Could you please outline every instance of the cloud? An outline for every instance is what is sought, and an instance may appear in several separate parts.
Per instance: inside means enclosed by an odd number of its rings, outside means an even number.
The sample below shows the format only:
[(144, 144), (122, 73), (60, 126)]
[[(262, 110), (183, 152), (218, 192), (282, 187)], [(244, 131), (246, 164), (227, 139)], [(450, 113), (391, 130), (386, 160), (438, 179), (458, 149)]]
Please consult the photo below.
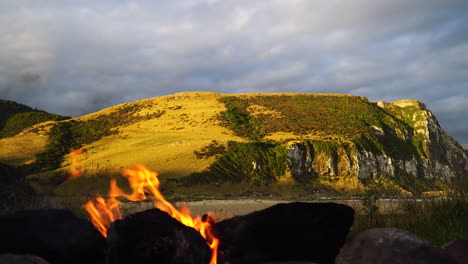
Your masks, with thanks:
[(452, 0), (376, 1), (372, 0), (340, 1), (293, 0), (289, 1), (272, 0), (250, 1), (245, 0), (117, 1), (52, 1), (26, 1), (3, 1), (0, 5), (0, 46), (0, 97), (13, 100), (55, 113), (78, 116), (120, 103), (183, 91), (206, 90), (227, 93), (252, 92), (320, 92), (354, 94), (366, 96), (371, 100), (391, 101), (405, 98), (421, 100), (433, 111), (446, 130), (468, 148), (468, 129), (461, 124), (468, 124), (468, 110), (464, 103), (468, 92), (468, 2), (464, 0)]

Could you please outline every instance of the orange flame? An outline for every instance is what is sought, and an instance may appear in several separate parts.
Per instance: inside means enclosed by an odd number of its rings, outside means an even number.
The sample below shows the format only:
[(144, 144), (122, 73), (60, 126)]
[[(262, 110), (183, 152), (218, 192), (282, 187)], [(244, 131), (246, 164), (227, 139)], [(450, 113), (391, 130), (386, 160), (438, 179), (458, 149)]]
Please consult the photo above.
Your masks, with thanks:
[(145, 191), (149, 192), (152, 196), (156, 207), (161, 210), (166, 212), (174, 218), (185, 225), (196, 229), (204, 237), (212, 252), (210, 264), (216, 264), (217, 260), (217, 249), (220, 241), (214, 235), (211, 230), (211, 225), (214, 223), (210, 216), (203, 220), (199, 215), (195, 218), (191, 217), (189, 208), (184, 205), (178, 210), (166, 200), (159, 190), (160, 183), (158, 179), (158, 173), (150, 171), (143, 166), (137, 166), (123, 171), (122, 175), (127, 178), (130, 186), (133, 192), (130, 194), (125, 193), (122, 189), (118, 187), (116, 180), (112, 179), (110, 183), (109, 199), (105, 200), (100, 196), (94, 201), (88, 201), (84, 206), (91, 218), (91, 220), (94, 225), (104, 237), (107, 237), (107, 231), (111, 223), (116, 220), (122, 218), (119, 208), (120, 201), (116, 197), (124, 197), (131, 201), (142, 201), (147, 199)]
[(85, 152), (81, 149), (73, 149), (70, 151), (71, 165), (70, 173), (71, 177), (69, 178), (74, 178), (78, 177), (83, 173), (83, 169), (81, 164), (82, 156), (84, 153)]

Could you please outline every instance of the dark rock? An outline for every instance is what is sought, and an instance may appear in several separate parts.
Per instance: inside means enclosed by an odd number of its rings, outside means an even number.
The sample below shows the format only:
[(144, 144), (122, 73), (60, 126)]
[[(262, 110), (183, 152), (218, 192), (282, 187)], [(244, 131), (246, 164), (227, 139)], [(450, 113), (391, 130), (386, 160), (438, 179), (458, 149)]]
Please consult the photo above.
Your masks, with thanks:
[(11, 264), (48, 264), (48, 262), (41, 258), (41, 257), (29, 255), (25, 255), (5, 254), (1, 254), (0, 257), (0, 263)]
[(464, 238), (466, 239), (460, 239), (454, 240), (442, 246), (446, 253), (456, 260), (461, 264), (468, 263), (468, 238)]
[(415, 264), (455, 264), (456, 262), (440, 248), (433, 246), (427, 242), (406, 231), (394, 228), (374, 228), (355, 235), (344, 245), (336, 259), (336, 264), (372, 264), (376, 263), (385, 264), (406, 264), (410, 263)]
[(186, 226), (159, 209), (152, 209), (133, 214), (128, 216), (124, 219), (115, 221), (111, 226), (108, 232), (108, 250), (107, 263), (112, 264), (140, 263), (177, 264), (198, 264), (209, 263), (211, 256), (211, 252), (204, 238), (194, 229)]
[(11, 214), (0, 216), (0, 253), (31, 254), (39, 256), (52, 263), (68, 263), (72, 264), (93, 263), (103, 263), (105, 252), (105, 240), (95, 228), (88, 221), (79, 218), (67, 210), (48, 209), (46, 210), (35, 210), (21, 211)]
[(239, 216), (217, 223), (214, 228), (215, 233), (220, 240), (219, 255), (219, 263), (253, 263), (291, 261), (309, 261), (321, 263), (332, 263), (344, 242), (354, 218), (354, 210), (346, 205), (330, 203), (296, 203), (278, 204), (266, 209), (242, 216)]

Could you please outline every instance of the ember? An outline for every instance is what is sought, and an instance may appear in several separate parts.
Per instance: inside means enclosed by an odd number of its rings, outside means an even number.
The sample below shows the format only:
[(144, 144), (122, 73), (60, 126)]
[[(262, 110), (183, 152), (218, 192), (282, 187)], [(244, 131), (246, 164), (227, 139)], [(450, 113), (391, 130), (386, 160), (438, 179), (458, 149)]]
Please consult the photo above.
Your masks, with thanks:
[(126, 170), (121, 174), (128, 179), (132, 192), (131, 194), (127, 194), (118, 186), (115, 179), (111, 179), (110, 187), (109, 198), (105, 199), (99, 196), (95, 201), (88, 201), (84, 206), (91, 217), (91, 221), (103, 236), (107, 237), (107, 231), (111, 223), (118, 219), (123, 219), (118, 206), (121, 202), (116, 198), (123, 197), (131, 201), (142, 201), (147, 199), (146, 192), (151, 194), (157, 208), (165, 212), (183, 224), (197, 230), (206, 241), (212, 252), (210, 264), (217, 264), (217, 249), (220, 241), (213, 235), (211, 226), (213, 221), (205, 221), (199, 216), (193, 218), (190, 214), (188, 206), (183, 206), (178, 210), (166, 200), (159, 190), (160, 183), (158, 179), (158, 173), (149, 170), (142, 166), (137, 166)]

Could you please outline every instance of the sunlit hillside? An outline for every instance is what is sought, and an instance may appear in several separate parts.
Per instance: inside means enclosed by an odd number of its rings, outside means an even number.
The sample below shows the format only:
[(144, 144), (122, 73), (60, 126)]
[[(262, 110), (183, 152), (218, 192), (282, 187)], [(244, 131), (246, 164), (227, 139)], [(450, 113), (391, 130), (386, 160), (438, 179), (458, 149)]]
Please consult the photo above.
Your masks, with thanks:
[[(82, 146), (84, 153), (82, 159), (82, 166), (90, 175), (100, 170), (118, 171), (122, 168), (137, 164), (143, 164), (165, 176), (178, 177), (203, 170), (213, 162), (214, 157), (209, 159), (196, 159), (193, 151), (209, 145), (211, 141), (215, 140), (223, 144), (230, 140), (240, 142), (247, 141), (249, 137), (240, 137), (231, 130), (220, 124), (220, 113), (226, 110), (226, 106), (219, 99), (231, 96), (208, 92), (186, 92), (160, 97), (141, 100), (112, 107), (87, 115), (72, 119), (77, 122), (86, 121), (114, 119), (117, 124), (99, 127), (99, 129), (118, 131), (118, 133), (102, 137), (95, 141)], [(0, 162), (12, 165), (19, 165), (33, 162), (36, 154), (46, 150), (47, 136), (53, 122), (47, 122), (27, 129), (18, 135), (0, 140), (0, 145), (3, 150), (0, 154)], [(263, 116), (279, 117), (280, 113), (256, 105), (248, 109), (254, 117)], [(297, 138), (292, 132), (279, 130), (265, 135), (265, 139), (282, 140)], [(293, 94), (248, 94), (244, 95), (235, 95), (243, 98), (274, 97), (289, 96)], [(316, 130), (317, 133), (304, 133), (303, 137), (310, 138), (321, 138), (326, 134)], [(69, 156), (65, 156), (65, 160), (59, 168), (68, 170), (71, 162)], [(342, 95), (330, 95), (334, 97), (351, 97)], [(156, 112), (162, 114), (154, 116)], [(123, 122), (118, 123), (121, 117)], [(116, 113), (123, 116), (119, 117)]]
[[(143, 164), (165, 176), (178, 177), (205, 169), (213, 159), (196, 159), (193, 151), (207, 145), (214, 139), (220, 142), (231, 140), (242, 142), (244, 140), (225, 127), (219, 125), (218, 115), (225, 110), (225, 106), (218, 100), (222, 95), (206, 92), (195, 92), (193, 93), (182, 93), (150, 99), (141, 100), (108, 108), (95, 113), (72, 119), (79, 122), (98, 120), (114, 119), (117, 123), (99, 129), (107, 129), (118, 133), (102, 137), (98, 140), (82, 146), (84, 152), (81, 165), (89, 175), (102, 170), (118, 171), (122, 168), (137, 164)], [(18, 135), (0, 140), (1, 151), (0, 156), (0, 163), (15, 165), (30, 163), (34, 160), (34, 155), (46, 150), (47, 136), (53, 123), (47, 122), (27, 129)], [(70, 161), (68, 155), (58, 170), (69, 170)], [(116, 111), (120, 113), (123, 117), (115, 116)], [(123, 119), (119, 125), (119, 118)]]
[[(360, 96), (325, 94), (250, 94), (226, 95), (209, 92), (186, 92), (117, 105), (88, 115), (68, 120), (43, 122), (29, 127), (17, 134), (0, 140), (0, 163), (24, 167), (30, 172), (28, 178), (35, 187), (46, 192), (73, 193), (85, 193), (108, 188), (102, 184), (125, 168), (140, 164), (160, 173), (161, 180), (183, 179), (185, 184), (203, 184), (214, 185), (227, 182), (265, 184), (273, 182), (297, 183), (309, 183), (314, 179), (320, 179), (323, 185), (342, 190), (363, 188), (359, 179), (375, 179), (381, 176), (393, 178), (395, 189), (413, 192), (428, 191), (441, 186), (438, 182), (424, 180), (419, 186), (412, 183), (418, 166), (426, 166), (425, 173), (436, 180), (449, 177), (458, 171), (466, 171), (466, 155), (457, 142), (437, 130), (453, 152), (450, 157), (455, 158), (451, 165), (442, 171), (432, 170), (431, 162), (447, 162), (446, 158), (441, 159), (436, 146), (429, 146), (428, 122), (432, 122), (430, 126), (439, 129), (436, 120), (421, 102), (410, 100), (401, 100), (393, 103), (371, 102)], [(69, 152), (78, 148), (80, 155), (72, 157)], [(76, 171), (80, 176), (71, 176), (70, 170)], [(432, 168), (445, 168), (438, 165)]]
[[(119, 170), (122, 168), (136, 164), (143, 164), (165, 176), (178, 177), (187, 175), (193, 172), (205, 169), (213, 160), (209, 159), (200, 160), (195, 158), (194, 151), (207, 145), (214, 139), (220, 142), (226, 142), (230, 140), (245, 141), (226, 128), (219, 125), (218, 115), (226, 108), (218, 100), (221, 95), (213, 93), (181, 93), (173, 95), (137, 101), (129, 104), (143, 106), (134, 116), (144, 116), (160, 111), (165, 113), (156, 118), (143, 119), (136, 122), (114, 128), (119, 130), (118, 134), (107, 136), (95, 142), (84, 146), (86, 153), (83, 158), (83, 167), (91, 171), (106, 168)], [(101, 115), (111, 115), (115, 108), (111, 108), (90, 115), (78, 118), (77, 120), (85, 120), (95, 118)], [(68, 159), (64, 164), (65, 167), (70, 163)], [(127, 106), (123, 105), (116, 108)]]

